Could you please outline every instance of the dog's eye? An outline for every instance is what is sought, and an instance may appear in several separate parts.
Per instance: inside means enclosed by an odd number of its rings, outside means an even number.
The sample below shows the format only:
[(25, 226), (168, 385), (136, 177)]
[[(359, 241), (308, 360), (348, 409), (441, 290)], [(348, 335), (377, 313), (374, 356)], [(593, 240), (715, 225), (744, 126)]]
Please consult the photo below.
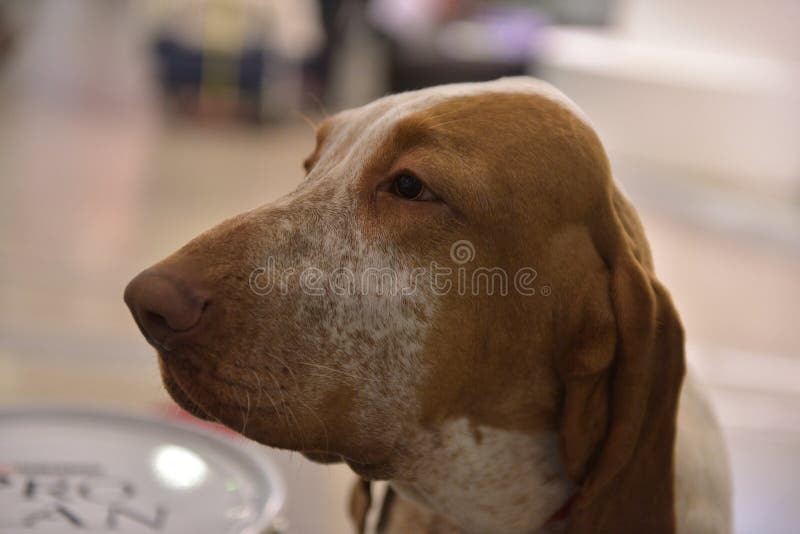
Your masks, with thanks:
[(418, 200), (422, 201), (429, 200), (436, 200), (436, 198), (424, 185), (417, 177), (409, 173), (401, 173), (395, 177), (392, 185), (393, 191), (396, 195), (409, 200)]
[(394, 184), (395, 191), (398, 195), (408, 199), (416, 199), (423, 191), (424, 187), (420, 181), (415, 176), (408, 174), (401, 174), (395, 177)]

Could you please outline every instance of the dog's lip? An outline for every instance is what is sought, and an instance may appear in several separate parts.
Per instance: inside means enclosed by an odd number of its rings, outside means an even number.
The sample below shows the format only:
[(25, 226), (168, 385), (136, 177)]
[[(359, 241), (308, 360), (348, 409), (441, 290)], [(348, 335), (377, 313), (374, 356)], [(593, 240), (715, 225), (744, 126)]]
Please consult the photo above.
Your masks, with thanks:
[[(184, 409), (192, 415), (200, 419), (211, 422), (217, 422), (205, 406), (191, 395), (176, 376), (174, 365), (170, 364), (159, 352), (159, 358), (161, 361), (161, 366), (167, 392), (172, 396), (176, 395), (180, 398), (174, 400)], [(171, 356), (170, 360), (174, 359)]]
[[(140, 326), (139, 326), (140, 330), (148, 343), (160, 353), (169, 353), (171, 354), (175, 352), (179, 344), (184, 338), (188, 338), (201, 322), (202, 318), (189, 328), (181, 330), (175, 330), (166, 336), (162, 341), (158, 341), (149, 334)], [(136, 318), (136, 324), (140, 325), (139, 320)]]

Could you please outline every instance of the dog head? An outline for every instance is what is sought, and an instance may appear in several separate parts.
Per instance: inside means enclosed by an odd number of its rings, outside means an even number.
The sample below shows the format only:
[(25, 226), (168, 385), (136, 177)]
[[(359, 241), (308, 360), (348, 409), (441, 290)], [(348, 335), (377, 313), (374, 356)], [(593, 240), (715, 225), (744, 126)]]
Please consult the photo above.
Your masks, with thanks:
[(144, 335), (157, 348), (165, 386), (178, 403), (196, 415), (218, 421), (266, 445), (298, 450), (319, 461), (344, 460), (365, 477), (391, 478), (400, 472), (414, 433), (460, 416), (481, 425), (527, 432), (558, 430), (565, 469), (581, 487), (572, 524), (620, 524), (612, 493), (655, 513), (651, 525), (671, 524), (671, 476), (676, 404), (683, 368), (681, 329), (668, 296), (653, 275), (649, 252), (638, 219), (613, 182), (603, 149), (587, 120), (564, 96), (542, 82), (524, 78), (434, 88), (391, 96), (327, 119), (318, 127), (316, 148), (305, 162), (306, 178), (289, 196), (223, 222), (132, 280), (125, 297)]

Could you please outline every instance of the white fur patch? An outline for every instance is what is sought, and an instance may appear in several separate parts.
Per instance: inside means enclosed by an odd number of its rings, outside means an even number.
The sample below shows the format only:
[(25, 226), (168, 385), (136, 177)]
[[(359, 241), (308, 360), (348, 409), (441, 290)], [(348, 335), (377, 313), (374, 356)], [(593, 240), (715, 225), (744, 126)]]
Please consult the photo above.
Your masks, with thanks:
[(490, 532), (515, 533), (530, 532), (540, 527), (564, 504), (575, 489), (567, 477), (560, 460), (556, 433), (544, 432), (534, 435), (497, 429), (485, 426), (473, 427), (467, 419), (462, 418), (447, 423), (440, 429), (421, 436), (414, 444), (419, 455), (409, 480), (391, 481), (392, 486), (402, 495), (448, 518), (467, 532)]

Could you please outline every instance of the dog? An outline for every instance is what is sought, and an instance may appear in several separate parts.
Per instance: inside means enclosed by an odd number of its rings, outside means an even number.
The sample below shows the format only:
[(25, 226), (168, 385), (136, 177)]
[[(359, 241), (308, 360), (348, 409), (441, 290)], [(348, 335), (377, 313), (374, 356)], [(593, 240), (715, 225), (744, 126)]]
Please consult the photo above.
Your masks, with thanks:
[(352, 508), (358, 530), (363, 529), (369, 505), (369, 480), (390, 481), (377, 529), (381, 532), (568, 533), (722, 533), (731, 531), (731, 492), (724, 444), (713, 414), (699, 390), (685, 375), (683, 328), (669, 294), (655, 276), (648, 244), (636, 212), (614, 181), (601, 143), (584, 112), (555, 88), (531, 77), (433, 87), (386, 97), (325, 119), (318, 127), (316, 148), (304, 162), (305, 180), (287, 197), (224, 221), (130, 281), (124, 297), (145, 338), (157, 349), (164, 386), (179, 405), (198, 417), (219, 422), (264, 445), (298, 451), (317, 462), (345, 462), (365, 481), (356, 486)]

